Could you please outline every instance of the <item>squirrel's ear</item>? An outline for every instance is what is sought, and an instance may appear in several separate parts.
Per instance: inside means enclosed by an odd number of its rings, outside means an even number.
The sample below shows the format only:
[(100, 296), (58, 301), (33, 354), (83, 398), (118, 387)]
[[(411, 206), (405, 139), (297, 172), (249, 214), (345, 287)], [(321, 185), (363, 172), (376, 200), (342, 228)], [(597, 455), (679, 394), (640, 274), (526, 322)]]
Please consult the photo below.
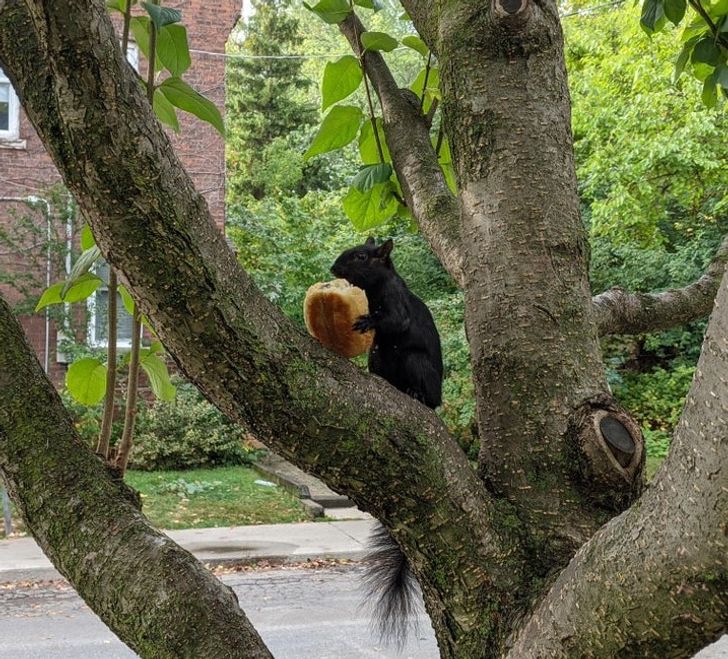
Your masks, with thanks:
[(392, 239), (388, 239), (388, 240), (381, 244), (378, 248), (377, 252), (377, 256), (381, 258), (385, 258), (389, 256), (391, 252), (393, 247), (393, 243)]
[(371, 236), (369, 236), (366, 241), (365, 244), (365, 245), (370, 246), (374, 246), (375, 244), (375, 239)]

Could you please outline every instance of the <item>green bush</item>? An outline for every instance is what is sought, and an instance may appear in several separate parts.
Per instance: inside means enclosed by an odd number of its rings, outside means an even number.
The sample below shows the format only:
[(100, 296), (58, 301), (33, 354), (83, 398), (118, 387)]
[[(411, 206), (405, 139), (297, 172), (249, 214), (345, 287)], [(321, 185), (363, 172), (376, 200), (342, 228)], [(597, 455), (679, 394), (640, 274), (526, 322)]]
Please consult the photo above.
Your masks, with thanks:
[(664, 456), (667, 452), (671, 435), (680, 417), (686, 396), (692, 381), (695, 367), (687, 364), (676, 364), (670, 371), (660, 368), (647, 372), (623, 374), (620, 381), (614, 385), (614, 394), (625, 408), (630, 411), (641, 425), (645, 434), (648, 455), (656, 457)]
[(164, 470), (179, 470), (205, 467), (250, 464), (255, 456), (255, 451), (246, 444), (246, 434), (243, 429), (227, 420), (217, 409), (205, 400), (193, 385), (186, 383), (177, 383), (177, 399), (171, 403), (157, 402), (142, 409), (137, 418), (135, 436), (130, 465), (132, 469), (149, 471)]

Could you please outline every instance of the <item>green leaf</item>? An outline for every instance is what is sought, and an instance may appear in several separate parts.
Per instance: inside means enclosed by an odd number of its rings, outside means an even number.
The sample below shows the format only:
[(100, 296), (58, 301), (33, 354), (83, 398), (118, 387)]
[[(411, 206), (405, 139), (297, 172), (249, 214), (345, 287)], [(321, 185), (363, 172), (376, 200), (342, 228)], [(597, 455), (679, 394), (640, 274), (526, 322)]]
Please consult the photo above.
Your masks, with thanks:
[(642, 7), (641, 25), (645, 31), (649, 34), (659, 31), (664, 23), (664, 18), (665, 14), (664, 9), (663, 0), (645, 0)]
[(335, 62), (327, 63), (324, 70), (322, 85), (322, 110), (347, 97), (355, 91), (360, 86), (363, 76), (359, 61), (354, 56), (346, 55)]
[(73, 398), (79, 403), (90, 406), (95, 405), (102, 400), (106, 392), (106, 381), (107, 367), (97, 359), (91, 358), (83, 358), (72, 363), (67, 372), (65, 381), (67, 389)]
[(428, 74), (427, 67), (423, 67), (414, 81), (409, 88), (421, 99), (423, 92), (423, 87), (425, 83), (425, 78), (427, 78), (427, 82), (426, 93), (433, 98), (439, 98), (440, 94), (439, 89), (439, 71), (438, 67), (431, 67)]
[(715, 73), (705, 79), (701, 96), (703, 103), (709, 108), (713, 108), (717, 105), (718, 95), (718, 91), (716, 83), (716, 76)]
[(100, 249), (94, 245), (83, 252), (75, 262), (71, 271), (65, 282), (63, 290), (61, 292), (62, 297), (65, 297), (73, 285), (79, 280), (81, 276), (89, 272), (92, 266), (98, 261), (101, 256)]
[(150, 344), (148, 348), (151, 353), (162, 353), (164, 352), (164, 348), (162, 343), (158, 339)]
[(82, 227), (80, 239), (80, 246), (84, 251), (89, 249), (95, 245), (95, 240), (89, 225), (86, 223)]
[(171, 127), (175, 132), (179, 132), (180, 128), (175, 108), (167, 99), (158, 87), (154, 92), (153, 99), (153, 109), (158, 119), (163, 123)]
[(353, 0), (355, 5), (360, 6), (364, 8), (372, 9), (376, 12), (382, 10), (384, 7), (382, 0)]
[(351, 10), (348, 0), (321, 0), (314, 7), (305, 2), (303, 3), (305, 7), (320, 17), (325, 22), (329, 24), (337, 24), (342, 22), (349, 14)]
[[(441, 164), (448, 164), (452, 163), (452, 159), (449, 141), (447, 137), (443, 136), (439, 151), (438, 160)], [(433, 148), (435, 148), (437, 143), (437, 137), (433, 136), (432, 142), (433, 144)]]
[(135, 303), (128, 290), (124, 285), (118, 285), (117, 290), (121, 298), (123, 306), (129, 315), (133, 316), (135, 307)]
[(36, 312), (51, 304), (63, 303), (63, 299), (61, 296), (61, 291), (65, 283), (63, 281), (52, 285), (43, 292), (35, 308), (35, 312)]
[(172, 76), (180, 76), (191, 66), (191, 59), (189, 51), (188, 41), (186, 28), (182, 25), (168, 25), (160, 29), (157, 38), (156, 52), (159, 60)]
[(362, 192), (366, 192), (372, 188), (377, 184), (383, 183), (389, 179), (392, 173), (392, 168), (390, 164), (386, 163), (378, 163), (380, 164), (366, 166), (355, 175), (351, 182), (351, 186)]
[[(121, 13), (125, 13), (127, 4), (125, 0), (107, 0), (106, 7), (111, 10), (115, 10)], [(131, 5), (133, 6), (137, 4), (137, 0), (131, 0)]]
[(361, 111), (358, 107), (337, 105), (333, 107), (323, 121), (312, 143), (304, 155), (304, 159), (308, 159), (313, 156), (340, 148), (350, 143), (356, 137), (363, 116)]
[(387, 182), (376, 185), (364, 193), (352, 187), (343, 199), (344, 211), (357, 231), (363, 232), (382, 224), (394, 216), (398, 207), (398, 201), (392, 194), (391, 184)]
[(413, 35), (403, 37), (402, 44), (416, 51), (426, 58), (429, 53), (429, 49), (422, 39)]
[(144, 370), (148, 377), (152, 390), (157, 398), (161, 400), (168, 401), (174, 400), (176, 393), (176, 387), (171, 383), (168, 370), (165, 362), (154, 352), (150, 349), (146, 349), (140, 352), (140, 365)]
[(693, 50), (691, 60), (694, 63), (704, 63), (713, 66), (717, 66), (720, 62), (721, 54), (719, 48), (712, 37), (704, 37), (697, 42)]
[(687, 0), (664, 0), (664, 12), (667, 19), (671, 21), (674, 25), (678, 25), (682, 20), (685, 14), (687, 7)]
[(391, 52), (398, 44), (397, 40), (384, 32), (368, 31), (361, 34), (361, 42), (366, 50)]
[(179, 22), (183, 16), (179, 10), (165, 7), (147, 2), (141, 2), (142, 5), (149, 15), (158, 30), (161, 30), (164, 26)]
[[(359, 141), (359, 151), (364, 164), (376, 164), (380, 163), (380, 158), (374, 134), (373, 126), (371, 121), (366, 121), (362, 126)], [(383, 150), (384, 160), (387, 162), (391, 161), (391, 156), (386, 141), (381, 118), (376, 118), (377, 131)]]
[(726, 64), (722, 64), (716, 69), (715, 73), (715, 77), (716, 83), (722, 87), (723, 89), (728, 91), (728, 67)]
[(457, 184), (456, 180), (454, 166), (450, 163), (444, 163), (441, 165), (446, 182), (449, 188), (453, 194), (457, 194)]
[[(139, 49), (146, 58), (149, 59), (150, 35), (151, 20), (146, 16), (136, 16), (131, 19), (130, 27), (136, 43)], [(163, 66), (157, 54), (155, 58), (155, 71), (161, 70)]]
[(79, 278), (68, 290), (63, 297), (63, 302), (70, 303), (74, 303), (86, 299), (96, 291), (104, 282), (98, 277), (90, 273), (86, 273)]
[(169, 77), (158, 87), (164, 94), (168, 101), (177, 107), (194, 115), (215, 127), (224, 136), (224, 125), (220, 112), (213, 102), (195, 90), (178, 77)]

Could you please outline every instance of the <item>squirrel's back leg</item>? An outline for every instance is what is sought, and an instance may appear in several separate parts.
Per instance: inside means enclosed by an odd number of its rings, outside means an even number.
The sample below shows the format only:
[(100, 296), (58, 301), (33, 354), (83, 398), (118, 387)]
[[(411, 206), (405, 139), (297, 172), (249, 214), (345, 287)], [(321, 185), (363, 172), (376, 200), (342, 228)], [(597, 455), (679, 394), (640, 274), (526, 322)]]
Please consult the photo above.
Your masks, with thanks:
[(426, 353), (417, 352), (409, 354), (403, 364), (404, 375), (403, 380), (408, 384), (404, 392), (433, 409), (439, 406), (442, 401), (442, 376), (434, 366)]

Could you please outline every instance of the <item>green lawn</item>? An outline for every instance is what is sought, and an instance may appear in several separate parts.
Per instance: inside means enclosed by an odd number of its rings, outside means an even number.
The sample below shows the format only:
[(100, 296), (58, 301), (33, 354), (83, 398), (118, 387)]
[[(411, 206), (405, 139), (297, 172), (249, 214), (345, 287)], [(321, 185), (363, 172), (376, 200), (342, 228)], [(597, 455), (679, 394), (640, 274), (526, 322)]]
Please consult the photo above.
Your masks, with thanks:
[(255, 484), (255, 480), (264, 480), (256, 471), (247, 467), (226, 467), (222, 468), (181, 471), (157, 472), (129, 471), (126, 476), (126, 482), (141, 493), (144, 513), (158, 528), (171, 529), (262, 524), (307, 521), (311, 518), (298, 499), (279, 487), (271, 487)]

